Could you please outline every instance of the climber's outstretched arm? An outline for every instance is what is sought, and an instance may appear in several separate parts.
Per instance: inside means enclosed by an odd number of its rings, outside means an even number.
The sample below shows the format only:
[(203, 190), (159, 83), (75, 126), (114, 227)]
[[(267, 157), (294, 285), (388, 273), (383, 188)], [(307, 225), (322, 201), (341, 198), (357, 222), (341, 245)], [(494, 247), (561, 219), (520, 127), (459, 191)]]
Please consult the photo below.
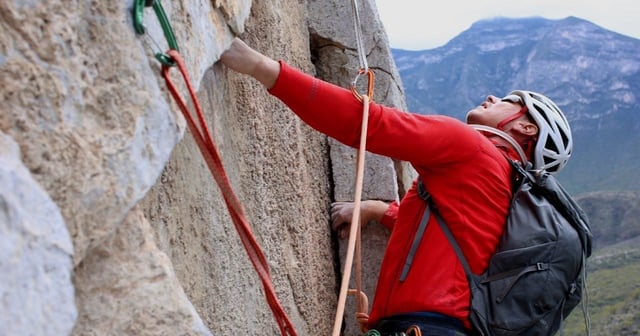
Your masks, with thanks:
[(280, 64), (276, 61), (266, 56), (251, 48), (238, 38), (235, 38), (229, 49), (224, 52), (221, 56), (220, 61), (228, 67), (237, 72), (249, 75), (253, 77), (261, 83), (268, 89), (272, 88), (276, 81), (280, 72)]

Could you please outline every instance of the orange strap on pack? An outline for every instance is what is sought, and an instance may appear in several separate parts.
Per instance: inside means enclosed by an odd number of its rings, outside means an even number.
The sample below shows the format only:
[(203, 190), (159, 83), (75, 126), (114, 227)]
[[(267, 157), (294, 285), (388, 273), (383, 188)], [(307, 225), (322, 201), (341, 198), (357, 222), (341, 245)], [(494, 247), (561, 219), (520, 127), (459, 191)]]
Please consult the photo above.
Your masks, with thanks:
[(214, 178), (220, 189), (232, 220), (250, 260), (259, 276), (263, 286), (268, 303), (282, 335), (297, 336), (294, 328), (277, 297), (273, 286), (267, 261), (256, 240), (246, 219), (242, 205), (232, 189), (226, 174), (219, 154), (214, 143), (192, 84), (188, 76), (183, 59), (177, 50), (170, 50), (166, 53), (175, 63), (182, 74), (197, 114), (198, 125), (189, 111), (186, 103), (171, 80), (169, 71), (172, 65), (162, 64), (162, 75), (170, 92), (174, 98), (185, 118), (190, 131)]

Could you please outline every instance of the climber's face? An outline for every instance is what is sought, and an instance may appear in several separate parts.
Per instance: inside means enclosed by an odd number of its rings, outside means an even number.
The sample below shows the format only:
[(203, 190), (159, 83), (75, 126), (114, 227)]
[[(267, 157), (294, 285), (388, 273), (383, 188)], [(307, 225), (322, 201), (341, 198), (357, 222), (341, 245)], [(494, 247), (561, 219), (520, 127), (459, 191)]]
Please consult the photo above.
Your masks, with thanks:
[(479, 124), (495, 128), (498, 128), (498, 124), (502, 121), (519, 112), (523, 106), (519, 104), (520, 103), (507, 100), (503, 100), (490, 94), (485, 101), (481, 104), (467, 113), (466, 120), (468, 124)]

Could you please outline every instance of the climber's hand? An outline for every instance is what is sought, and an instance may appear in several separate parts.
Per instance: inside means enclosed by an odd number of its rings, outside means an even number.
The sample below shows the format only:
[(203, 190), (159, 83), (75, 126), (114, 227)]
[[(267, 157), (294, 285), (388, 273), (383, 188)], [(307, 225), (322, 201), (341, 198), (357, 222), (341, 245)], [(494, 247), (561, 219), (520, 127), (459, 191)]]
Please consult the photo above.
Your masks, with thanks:
[(349, 236), (349, 231), (354, 209), (354, 202), (336, 202), (331, 204), (331, 225), (333, 230), (337, 232), (338, 236), (343, 239)]
[(276, 61), (258, 52), (250, 47), (238, 38), (235, 38), (230, 47), (220, 57), (221, 62), (234, 71), (252, 76), (264, 85), (268, 90), (274, 85), (280, 71), (280, 64)]
[[(331, 225), (333, 230), (337, 232), (339, 237), (342, 239), (349, 236), (350, 227), (354, 209), (354, 202), (336, 202), (331, 204)], [(379, 222), (389, 205), (385, 202), (374, 200), (361, 201), (360, 212), (360, 219), (361, 227), (363, 228), (371, 221), (377, 221)]]

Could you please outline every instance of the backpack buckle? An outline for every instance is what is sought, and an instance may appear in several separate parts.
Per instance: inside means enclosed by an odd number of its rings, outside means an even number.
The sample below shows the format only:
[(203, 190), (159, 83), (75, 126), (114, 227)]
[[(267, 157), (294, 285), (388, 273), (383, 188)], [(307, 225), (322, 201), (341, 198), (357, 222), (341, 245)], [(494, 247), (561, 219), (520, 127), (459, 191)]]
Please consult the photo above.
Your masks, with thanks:
[(549, 269), (549, 265), (547, 263), (543, 263), (539, 262), (535, 264), (538, 271), (542, 271), (547, 270)]

